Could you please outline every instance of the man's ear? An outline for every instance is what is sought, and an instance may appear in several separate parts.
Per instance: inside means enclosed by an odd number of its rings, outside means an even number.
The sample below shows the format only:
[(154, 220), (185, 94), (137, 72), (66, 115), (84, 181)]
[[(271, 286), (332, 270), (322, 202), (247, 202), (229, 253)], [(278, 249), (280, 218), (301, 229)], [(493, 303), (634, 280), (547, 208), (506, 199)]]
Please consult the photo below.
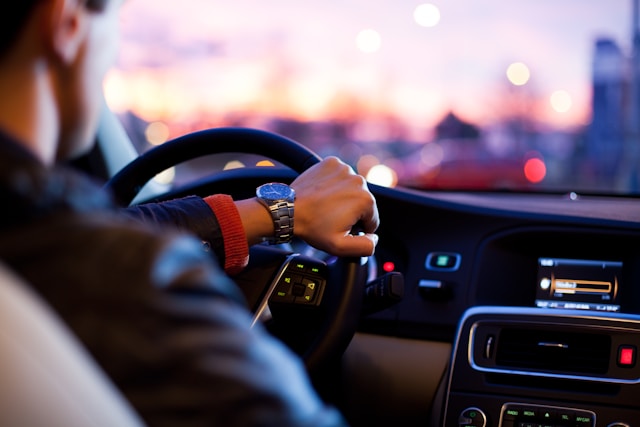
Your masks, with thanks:
[(43, 35), (48, 48), (52, 54), (64, 63), (69, 63), (74, 60), (87, 34), (86, 27), (86, 17), (87, 11), (83, 5), (81, 0), (48, 0), (42, 4), (44, 9), (42, 17), (44, 22), (42, 22)]

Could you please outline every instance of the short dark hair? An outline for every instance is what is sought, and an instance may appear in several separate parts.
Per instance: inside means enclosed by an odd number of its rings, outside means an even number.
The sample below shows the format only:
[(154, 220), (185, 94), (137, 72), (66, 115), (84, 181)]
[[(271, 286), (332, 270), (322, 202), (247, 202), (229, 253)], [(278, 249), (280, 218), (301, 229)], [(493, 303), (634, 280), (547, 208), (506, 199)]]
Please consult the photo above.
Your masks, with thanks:
[[(11, 7), (7, 7), (0, 16), (0, 58), (2, 58), (18, 38), (28, 19), (34, 9), (42, 0), (21, 0), (12, 4)], [(94, 11), (102, 11), (110, 0), (85, 0), (85, 4), (88, 9)]]

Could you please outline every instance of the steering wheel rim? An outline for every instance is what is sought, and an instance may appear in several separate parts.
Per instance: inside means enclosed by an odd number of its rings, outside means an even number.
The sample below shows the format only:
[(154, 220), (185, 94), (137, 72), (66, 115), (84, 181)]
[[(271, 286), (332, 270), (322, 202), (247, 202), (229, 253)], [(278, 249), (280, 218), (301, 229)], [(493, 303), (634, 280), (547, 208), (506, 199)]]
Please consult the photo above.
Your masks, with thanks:
[[(105, 188), (110, 191), (121, 205), (128, 206), (149, 180), (159, 173), (182, 162), (207, 155), (233, 152), (263, 155), (281, 163), (297, 173), (301, 173), (322, 160), (318, 155), (298, 142), (278, 134), (258, 129), (235, 127), (225, 127), (207, 129), (186, 134), (147, 151), (124, 167), (105, 184)], [(362, 308), (367, 275), (363, 258), (336, 258), (330, 270), (322, 305), (329, 299), (323, 310), (323, 319), (318, 326), (318, 331), (304, 350), (294, 349), (302, 358), (308, 370), (312, 376), (319, 374), (338, 355), (343, 353), (354, 335)]]
[[(202, 130), (183, 135), (151, 149), (143, 153), (118, 172), (105, 184), (105, 188), (113, 194), (121, 205), (129, 205), (145, 184), (159, 173), (180, 163), (210, 154), (218, 154), (230, 152), (265, 155), (284, 164), (296, 172), (301, 173), (322, 160), (317, 154), (296, 141), (278, 134), (258, 129), (235, 127), (222, 127)], [(234, 150), (228, 149), (231, 143)]]

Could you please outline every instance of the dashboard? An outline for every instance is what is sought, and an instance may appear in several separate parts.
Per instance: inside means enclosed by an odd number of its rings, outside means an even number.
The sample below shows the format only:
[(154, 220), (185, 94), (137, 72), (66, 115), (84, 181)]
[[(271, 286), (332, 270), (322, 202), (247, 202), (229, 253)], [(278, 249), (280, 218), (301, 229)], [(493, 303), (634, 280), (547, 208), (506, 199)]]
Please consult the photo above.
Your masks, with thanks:
[(374, 189), (381, 213), (380, 242), (375, 255), (380, 275), (389, 270), (403, 271), (405, 282), (405, 297), (396, 305), (362, 320), (361, 331), (423, 341), (452, 343), (451, 354), (433, 401), (431, 424), (449, 426), (631, 426), (640, 421), (640, 410), (636, 397), (640, 391), (640, 365), (636, 362), (640, 343), (640, 210), (637, 202), (627, 199), (549, 195), (528, 195), (444, 193), (417, 193)]
[(414, 194), (410, 191), (399, 192), (375, 187), (375, 191), (381, 213), (380, 240), (375, 256), (380, 275), (392, 269), (404, 273), (406, 285), (406, 296), (400, 304), (386, 311), (368, 317), (362, 327), (376, 329), (376, 324), (392, 322), (393, 333), (413, 338), (452, 339), (459, 319), (467, 308), (478, 305), (515, 306), (546, 308), (570, 308), (640, 314), (640, 290), (633, 284), (640, 281), (640, 208), (624, 198), (613, 207), (600, 198), (583, 197), (573, 201), (560, 195), (509, 196), (505, 194), (469, 195), (452, 193)]

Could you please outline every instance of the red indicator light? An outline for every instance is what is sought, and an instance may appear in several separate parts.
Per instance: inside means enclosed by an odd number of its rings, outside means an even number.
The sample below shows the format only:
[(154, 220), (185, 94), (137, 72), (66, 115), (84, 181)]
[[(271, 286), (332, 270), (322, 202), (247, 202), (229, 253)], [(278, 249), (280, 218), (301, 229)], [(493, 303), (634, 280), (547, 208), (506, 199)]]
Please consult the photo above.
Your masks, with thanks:
[(388, 262), (384, 262), (382, 267), (385, 272), (391, 272), (395, 270), (395, 265), (393, 262), (389, 261)]
[(620, 346), (618, 353), (618, 365), (627, 367), (631, 367), (635, 365), (636, 353), (636, 348), (633, 346)]

